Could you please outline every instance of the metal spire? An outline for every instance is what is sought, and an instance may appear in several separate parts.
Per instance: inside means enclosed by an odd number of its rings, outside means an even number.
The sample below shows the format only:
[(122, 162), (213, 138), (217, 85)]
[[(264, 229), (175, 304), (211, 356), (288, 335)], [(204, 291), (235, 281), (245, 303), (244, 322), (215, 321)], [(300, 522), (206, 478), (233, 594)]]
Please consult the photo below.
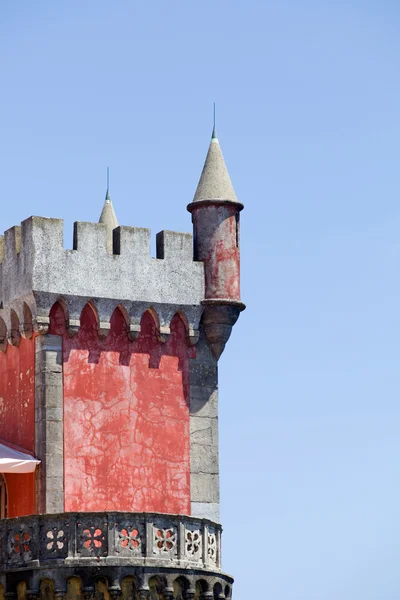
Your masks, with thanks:
[(110, 200), (109, 189), (109, 168), (107, 165), (107, 187), (105, 200)]
[(214, 101), (213, 108), (213, 124), (212, 139), (216, 139), (217, 138), (216, 131), (216, 104)]
[(107, 249), (108, 253), (112, 254), (113, 250), (113, 231), (118, 225), (118, 221), (114, 209), (110, 196), (109, 189), (109, 167), (107, 167), (107, 187), (105, 200), (101, 215), (100, 216), (99, 223), (103, 223), (106, 227), (107, 237)]

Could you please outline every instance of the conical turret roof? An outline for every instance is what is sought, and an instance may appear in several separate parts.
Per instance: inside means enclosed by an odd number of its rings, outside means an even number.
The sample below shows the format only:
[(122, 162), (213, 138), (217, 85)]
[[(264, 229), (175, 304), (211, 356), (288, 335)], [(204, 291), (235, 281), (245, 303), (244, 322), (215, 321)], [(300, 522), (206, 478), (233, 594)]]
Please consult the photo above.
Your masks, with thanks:
[(114, 209), (109, 193), (109, 190), (107, 189), (104, 205), (99, 219), (99, 223), (103, 223), (106, 227), (107, 235), (107, 248), (108, 252), (112, 253), (113, 249), (113, 229), (119, 226), (119, 225)]
[(199, 182), (194, 196), (192, 205), (197, 202), (210, 201), (224, 201), (235, 202), (242, 207), (236, 196), (227, 168), (225, 163), (220, 145), (214, 128), (209, 148)]

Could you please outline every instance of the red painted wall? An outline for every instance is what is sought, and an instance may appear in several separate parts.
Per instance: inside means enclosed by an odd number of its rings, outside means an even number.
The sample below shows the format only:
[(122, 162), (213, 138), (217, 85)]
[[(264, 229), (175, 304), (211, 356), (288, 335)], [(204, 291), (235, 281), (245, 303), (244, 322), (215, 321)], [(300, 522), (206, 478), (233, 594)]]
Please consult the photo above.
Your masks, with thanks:
[(215, 205), (200, 206), (193, 209), (192, 216), (195, 234), (196, 258), (205, 262), (205, 297), (215, 299), (228, 299), (240, 301), (240, 261), (239, 238), (239, 226), (236, 222), (236, 216), (237, 209), (231, 205), (220, 205), (216, 203)]
[[(99, 339), (93, 309), (87, 305), (81, 314), (81, 328), (76, 337), (70, 338), (64, 334), (63, 346), (64, 376), (64, 449), (65, 471), (65, 511), (93, 511), (110, 510), (133, 511), (151, 511), (188, 514), (190, 510), (189, 472), (190, 468), (188, 385), (189, 381), (189, 356), (195, 351), (187, 345), (185, 328), (179, 316), (175, 316), (171, 324), (171, 334), (165, 344), (157, 340), (155, 323), (149, 311), (142, 317), (140, 337), (132, 343), (129, 339), (124, 318), (118, 309), (111, 318), (111, 330), (105, 341)], [(60, 307), (58, 315), (53, 312), (52, 331), (60, 333), (65, 319)]]
[(7, 515), (9, 518), (33, 514), (36, 512), (35, 507), (35, 473), (29, 473), (27, 474), (5, 474), (8, 496), (8, 508)]
[(19, 347), (15, 347), (9, 344), (5, 353), (0, 353), (0, 438), (33, 452), (34, 450), (34, 338), (28, 339), (21, 338)]
[[(21, 338), (19, 347), (15, 347), (9, 344), (5, 353), (0, 353), (0, 438), (26, 450), (33, 453), (34, 447), (34, 353), (35, 342), (33, 338), (29, 339)], [(35, 512), (35, 483), (34, 474), (5, 474), (8, 493), (8, 516), (13, 517), (31, 514)]]

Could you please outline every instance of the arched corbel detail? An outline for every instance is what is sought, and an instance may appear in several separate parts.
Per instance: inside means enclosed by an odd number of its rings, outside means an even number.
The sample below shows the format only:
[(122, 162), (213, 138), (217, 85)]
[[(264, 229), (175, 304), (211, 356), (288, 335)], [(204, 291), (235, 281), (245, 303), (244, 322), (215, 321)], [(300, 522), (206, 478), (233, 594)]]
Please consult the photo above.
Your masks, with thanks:
[(49, 324), (48, 328), (50, 332), (56, 335), (63, 335), (68, 329), (68, 307), (65, 301), (61, 297), (55, 301), (49, 312)]
[(87, 302), (87, 304), (92, 310), (95, 316), (96, 322), (97, 324), (98, 334), (101, 339), (105, 339), (110, 331), (111, 327), (110, 321), (101, 320), (100, 315), (99, 309), (95, 301), (92, 299)]
[(120, 586), (122, 600), (130, 600), (137, 597), (137, 590), (138, 586), (136, 577), (132, 575), (123, 576)]
[(216, 582), (213, 588), (213, 590), (214, 600), (225, 600), (225, 595), (224, 595), (222, 586), (220, 582)]
[(158, 313), (155, 308), (151, 306), (144, 312), (148, 312), (152, 317), (154, 321), (155, 325), (157, 338), (160, 343), (165, 343), (170, 333), (170, 327), (166, 325), (161, 325)]
[(65, 596), (64, 595), (65, 600), (72, 600), (75, 598), (81, 598), (82, 592), (82, 582), (81, 578), (77, 575), (73, 575), (67, 578), (67, 590)]
[(18, 347), (20, 343), (21, 334), (20, 333), (20, 322), (17, 314), (15, 310), (11, 308), (10, 313), (10, 329), (8, 333), (8, 339), (10, 344), (14, 346)]
[(148, 580), (149, 596), (150, 600), (163, 600), (163, 592), (167, 586), (166, 578), (159, 575), (152, 575)]
[(214, 594), (210, 591), (210, 587), (208, 582), (204, 579), (200, 579), (198, 580), (197, 580), (195, 585), (196, 593), (196, 598), (199, 598), (199, 600), (212, 600)]
[(232, 593), (232, 589), (230, 585), (227, 584), (224, 590), (225, 598), (228, 599), (230, 598)]
[(55, 600), (55, 585), (53, 579), (47, 578), (49, 577), (45, 577), (40, 581), (39, 598), (41, 600)]
[(192, 327), (191, 327), (185, 312), (181, 309), (177, 313), (180, 317), (185, 326), (187, 342), (189, 346), (193, 346), (197, 344), (199, 339), (199, 330)]
[(7, 348), (8, 341), (7, 336), (7, 327), (5, 322), (3, 318), (1, 316), (0, 318), (0, 352), (6, 352)]
[(174, 580), (173, 584), (174, 594), (174, 598), (178, 600), (192, 600), (195, 595), (195, 589), (192, 588), (189, 580), (185, 577), (181, 575)]
[(20, 324), (20, 332), (22, 336), (26, 339), (31, 339), (33, 332), (33, 320), (32, 311), (28, 303), (24, 301), (22, 308), (22, 321)]
[(105, 600), (109, 594), (113, 597), (110, 593), (109, 581), (107, 577), (105, 576), (99, 576), (95, 578), (94, 583), (94, 597), (97, 598), (101, 598), (101, 597)]
[(124, 319), (126, 326), (127, 330), (129, 333), (129, 337), (131, 337), (130, 334), (130, 317), (128, 312), (125, 306), (121, 303), (116, 306), (116, 307), (113, 312), (114, 315), (115, 310), (118, 309), (122, 315)]
[(66, 306), (67, 330), (69, 337), (75, 337), (78, 333), (80, 329), (81, 323), (81, 315), (87, 303), (87, 299), (79, 297), (75, 297), (67, 296), (65, 302)]

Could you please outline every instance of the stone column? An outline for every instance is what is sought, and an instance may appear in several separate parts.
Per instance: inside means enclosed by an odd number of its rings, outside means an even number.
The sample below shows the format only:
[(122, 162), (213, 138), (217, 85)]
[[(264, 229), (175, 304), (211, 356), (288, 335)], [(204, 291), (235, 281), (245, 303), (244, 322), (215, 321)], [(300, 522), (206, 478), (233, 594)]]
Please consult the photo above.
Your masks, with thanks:
[(216, 522), (220, 522), (219, 503), (219, 468), (218, 445), (218, 372), (217, 361), (205, 337), (203, 328), (201, 329), (200, 338), (196, 348), (196, 358), (190, 360), (190, 476), (191, 486), (191, 516), (206, 518)]
[(36, 337), (35, 344), (35, 438), (36, 456), (41, 462), (37, 470), (37, 513), (56, 513), (64, 511), (64, 468), (63, 445), (63, 377), (62, 354), (62, 336), (46, 334)]

